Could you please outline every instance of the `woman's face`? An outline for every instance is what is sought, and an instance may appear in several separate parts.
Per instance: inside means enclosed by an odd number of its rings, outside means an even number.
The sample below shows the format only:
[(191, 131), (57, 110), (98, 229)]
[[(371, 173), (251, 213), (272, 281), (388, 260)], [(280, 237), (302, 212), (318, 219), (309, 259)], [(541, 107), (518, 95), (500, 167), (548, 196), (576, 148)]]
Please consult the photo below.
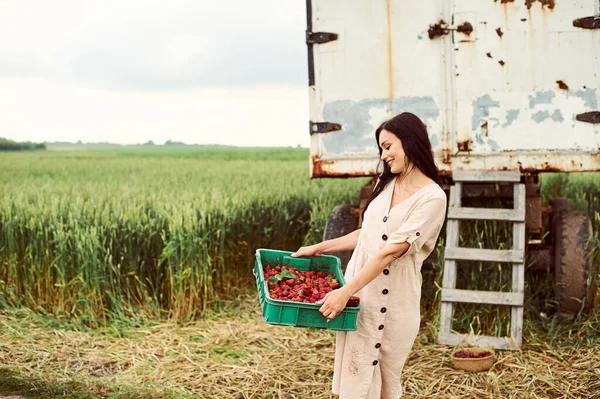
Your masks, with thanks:
[(397, 136), (387, 130), (383, 129), (380, 134), (379, 139), (379, 144), (382, 150), (381, 156), (381, 160), (385, 162), (390, 168), (392, 173), (397, 174), (404, 172), (406, 168), (407, 159), (400, 140)]

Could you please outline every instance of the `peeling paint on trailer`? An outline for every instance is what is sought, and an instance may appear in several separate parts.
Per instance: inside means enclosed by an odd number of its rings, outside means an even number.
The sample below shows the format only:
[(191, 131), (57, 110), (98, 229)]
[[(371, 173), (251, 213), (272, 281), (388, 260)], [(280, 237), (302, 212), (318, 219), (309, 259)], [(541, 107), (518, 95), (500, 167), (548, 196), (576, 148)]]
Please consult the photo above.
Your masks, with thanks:
[(373, 133), (381, 122), (403, 111), (410, 111), (421, 117), (427, 126), (436, 162), (442, 174), (450, 175), (455, 169), (476, 170), (573, 171), (600, 171), (600, 33), (573, 21), (598, 14), (598, 0), (489, 0), (457, 0), (450, 5), (446, 2), (423, 2), (418, 13), (405, 12), (414, 8), (414, 1), (402, 0), (379, 2), (350, 2), (346, 0), (311, 0), (311, 31), (336, 33), (338, 40), (314, 45), (314, 83), (309, 87), (310, 122), (340, 126), (340, 130), (311, 134), (311, 177), (338, 177), (374, 175), (379, 156)]
[(536, 123), (540, 123), (544, 121), (545, 120), (550, 118), (550, 115), (548, 111), (547, 110), (545, 111), (539, 111), (534, 114), (531, 115), (532, 121), (533, 119)]
[(506, 122), (501, 126), (504, 128), (509, 126), (518, 118), (520, 111), (520, 109), (510, 109), (506, 111)]
[(390, 100), (386, 98), (378, 99), (357, 101), (345, 100), (329, 103), (324, 106), (323, 115), (325, 121), (344, 121), (341, 131), (323, 135), (322, 142), (329, 152), (338, 152), (342, 150), (348, 153), (369, 151), (377, 148), (374, 133), (377, 127), (391, 114), (395, 114), (406, 111), (414, 113), (425, 121), (438, 120), (440, 113), (439, 107), (433, 97), (401, 97), (393, 100), (390, 107)]
[(529, 108), (531, 109), (535, 107), (536, 105), (541, 104), (551, 104), (556, 94), (554, 91), (543, 91), (535, 92), (535, 95), (529, 95)]
[(473, 131), (477, 129), (481, 120), (489, 116), (490, 112), (490, 108), (497, 107), (501, 106), (499, 102), (492, 99), (489, 94), (487, 94), (474, 100), (473, 101), (473, 108), (472, 127)]
[(552, 115), (551, 117), (554, 122), (563, 122), (565, 119), (559, 109), (556, 109)]
[[(486, 153), (490, 151), (549, 150), (565, 150), (570, 149), (577, 152), (581, 149), (597, 150), (600, 143), (598, 137), (598, 126), (591, 123), (586, 124), (575, 120), (577, 114), (596, 109), (597, 101), (596, 88), (577, 91), (543, 91), (531, 93), (524, 97), (522, 93), (496, 93), (492, 96), (487, 94), (473, 100), (471, 110), (465, 115), (470, 115), (471, 122), (468, 130), (464, 130), (457, 137), (458, 142), (474, 140), (472, 151), (478, 153)], [(519, 104), (529, 104), (516, 109), (512, 107)], [(475, 139), (479, 135), (482, 139)], [(458, 145), (457, 150), (462, 151)]]
[(569, 92), (569, 96), (577, 97), (584, 100), (583, 107), (592, 108), (598, 108), (598, 98), (597, 89), (585, 89), (579, 91), (573, 92)]

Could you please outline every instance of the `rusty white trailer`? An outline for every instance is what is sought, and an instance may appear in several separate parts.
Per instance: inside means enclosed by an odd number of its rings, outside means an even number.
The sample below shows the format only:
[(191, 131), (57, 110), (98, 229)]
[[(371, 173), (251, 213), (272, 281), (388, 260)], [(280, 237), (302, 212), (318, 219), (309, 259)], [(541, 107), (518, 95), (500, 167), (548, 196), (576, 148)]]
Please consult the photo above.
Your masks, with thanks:
[[(414, 112), (426, 122), (437, 164), (450, 192), (447, 234), (457, 234), (458, 220), (480, 218), (483, 212), (492, 219), (515, 221), (515, 235), (521, 256), (499, 252), (496, 258), (512, 263), (515, 274), (522, 274), (525, 250), (539, 264), (554, 264), (556, 278), (555, 291), (563, 311), (578, 311), (591, 291), (587, 278), (593, 267), (586, 257), (585, 238), (592, 234), (588, 215), (569, 210), (567, 200), (556, 199), (550, 208), (542, 209), (537, 174), (541, 172), (567, 172), (600, 171), (600, 0), (445, 0), (426, 2), (403, 0), (307, 0), (307, 31), (311, 149), (310, 176), (314, 178), (375, 176), (378, 153), (373, 132), (383, 120), (404, 111)], [(508, 220), (486, 210), (461, 209), (461, 197), (474, 195), (511, 197), (514, 205)], [(454, 259), (446, 260), (444, 282), (442, 318), (450, 318), (452, 302), (472, 301), (472, 294), (454, 291)], [(513, 281), (514, 296), (484, 295), (486, 302), (513, 305), (513, 325), (522, 317), (522, 281)], [(339, 206), (332, 214), (326, 235), (341, 234), (343, 222), (354, 229), (357, 223)], [(512, 343), (479, 340), (501, 348), (520, 346), (520, 326), (513, 326)], [(456, 343), (457, 339), (443, 320), (441, 342)], [(551, 212), (552, 226), (544, 227), (542, 214)], [(361, 191), (361, 203), (373, 187), (368, 185)], [(457, 259), (475, 259), (472, 252), (466, 255), (461, 252)], [(446, 256), (456, 254), (456, 249), (447, 247)], [(480, 253), (478, 259), (484, 260), (493, 255)], [(544, 238), (546, 229), (551, 229), (550, 240)], [(447, 241), (452, 242), (457, 237), (448, 236)]]

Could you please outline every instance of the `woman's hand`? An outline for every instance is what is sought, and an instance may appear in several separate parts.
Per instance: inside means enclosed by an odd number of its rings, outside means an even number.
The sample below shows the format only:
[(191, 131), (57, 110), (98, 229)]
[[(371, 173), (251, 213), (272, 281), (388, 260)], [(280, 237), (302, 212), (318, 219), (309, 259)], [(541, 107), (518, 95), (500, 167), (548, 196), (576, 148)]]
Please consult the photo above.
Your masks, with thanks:
[(321, 253), (319, 249), (319, 244), (299, 248), (295, 253), (291, 254), (292, 257), (319, 256)]
[(330, 292), (326, 294), (324, 298), (316, 302), (318, 304), (322, 304), (319, 310), (330, 322), (333, 319), (338, 315), (345, 309), (346, 305), (352, 294), (346, 291), (345, 286), (341, 288)]

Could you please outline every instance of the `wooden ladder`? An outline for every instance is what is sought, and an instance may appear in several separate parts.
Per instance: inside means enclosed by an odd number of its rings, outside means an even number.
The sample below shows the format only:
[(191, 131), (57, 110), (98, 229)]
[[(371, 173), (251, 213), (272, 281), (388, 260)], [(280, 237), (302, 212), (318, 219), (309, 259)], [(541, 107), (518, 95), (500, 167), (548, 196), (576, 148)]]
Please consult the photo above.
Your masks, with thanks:
[[(464, 341), (475, 345), (500, 349), (519, 349), (522, 343), (524, 288), (525, 228), (525, 206), (526, 194), (525, 185), (520, 183), (520, 170), (497, 172), (469, 171), (453, 171), (453, 178), (455, 185), (451, 187), (449, 200), (443, 281), (441, 301), (441, 323), (437, 341), (440, 344), (457, 345)], [(467, 303), (501, 305), (511, 305), (511, 337), (478, 336), (470, 334), (459, 334), (451, 331), (454, 303)], [(456, 289), (456, 260), (499, 262), (512, 264), (512, 292), (494, 292)], [(513, 249), (505, 250), (482, 249), (458, 247), (459, 233), (459, 220), (501, 220), (513, 222)], [(514, 209), (476, 208), (461, 207), (462, 184), (466, 182), (488, 183), (505, 182), (514, 183)]]

